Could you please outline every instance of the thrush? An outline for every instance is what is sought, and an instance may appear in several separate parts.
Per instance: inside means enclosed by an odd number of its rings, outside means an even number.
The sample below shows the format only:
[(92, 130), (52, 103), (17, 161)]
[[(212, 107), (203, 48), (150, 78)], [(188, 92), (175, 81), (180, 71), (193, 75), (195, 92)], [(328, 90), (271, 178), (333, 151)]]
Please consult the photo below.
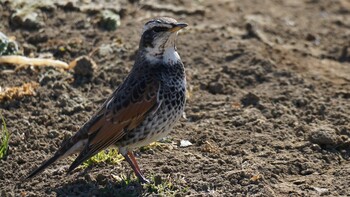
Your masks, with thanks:
[(130, 72), (123, 82), (104, 103), (101, 107), (74, 135), (64, 142), (53, 156), (29, 174), (26, 178), (31, 178), (56, 161), (76, 153), (80, 153), (68, 169), (68, 173), (99, 152), (113, 145), (117, 147), (120, 153), (130, 165), (138, 178), (142, 182), (149, 182), (142, 173), (133, 153), (134, 149), (147, 145), (166, 136), (181, 116), (184, 110), (185, 103), (186, 83), (184, 66), (177, 51), (175, 44), (178, 31), (188, 25), (185, 23), (179, 23), (174, 19), (166, 17), (160, 17), (148, 21), (144, 26), (135, 62)]

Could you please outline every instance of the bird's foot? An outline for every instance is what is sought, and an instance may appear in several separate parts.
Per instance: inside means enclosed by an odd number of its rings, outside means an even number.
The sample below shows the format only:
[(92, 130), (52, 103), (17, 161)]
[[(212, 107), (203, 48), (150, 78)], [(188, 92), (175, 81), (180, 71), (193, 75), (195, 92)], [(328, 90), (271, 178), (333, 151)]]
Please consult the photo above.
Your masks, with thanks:
[(141, 183), (148, 184), (150, 183), (150, 180), (141, 175), (142, 176), (138, 176), (138, 178)]
[(126, 160), (130, 165), (134, 171), (136, 175), (141, 183), (150, 183), (150, 181), (149, 180), (145, 178), (138, 165), (135, 157), (133, 153), (131, 151), (126, 153), (124, 156)]

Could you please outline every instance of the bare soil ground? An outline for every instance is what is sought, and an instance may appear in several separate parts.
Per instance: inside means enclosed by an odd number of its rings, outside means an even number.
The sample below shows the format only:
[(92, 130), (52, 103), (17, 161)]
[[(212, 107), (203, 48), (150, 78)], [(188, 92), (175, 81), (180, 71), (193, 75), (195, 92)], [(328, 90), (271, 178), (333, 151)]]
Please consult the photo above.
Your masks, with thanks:
[[(56, 163), (39, 176), (29, 181), (21, 180), (31, 170), (53, 154), (61, 142), (76, 131), (94, 112), (121, 82), (132, 66), (143, 23), (154, 16), (171, 16), (181, 21), (189, 23), (189, 27), (179, 34), (177, 48), (186, 67), (189, 95), (185, 116), (172, 132), (169, 140), (161, 146), (137, 152), (139, 162), (147, 177), (154, 176), (170, 182), (175, 196), (345, 196), (350, 194), (350, 5), (348, 0), (323, 1), (319, 0), (262, 0), (154, 1), (150, 2), (128, 1), (109, 2), (69, 1), (34, 8), (41, 22), (38, 26), (26, 26), (10, 19), (15, 10), (22, 6), (9, 1), (0, 1), (0, 31), (9, 36), (14, 36), (26, 55), (38, 56), (49, 52), (56, 58), (67, 62), (98, 49), (92, 57), (98, 65), (91, 78), (77, 75), (72, 71), (61, 71), (53, 67), (23, 68), (13, 73), (4, 71), (15, 68), (9, 65), (0, 65), (0, 88), (18, 86), (26, 82), (36, 82), (40, 83), (35, 96), (0, 103), (0, 108), (11, 134), (10, 147), (7, 157), (0, 161), (0, 196), (83, 196), (164, 195), (170, 195), (167, 191), (149, 190), (135, 181), (127, 184), (117, 178), (131, 173), (131, 169), (125, 161), (117, 164), (99, 163), (86, 170), (78, 169), (71, 175), (66, 175), (65, 171), (73, 158), (68, 158)], [(99, 12), (104, 9), (113, 9), (121, 15), (121, 24), (116, 31), (105, 31), (99, 24)], [(194, 145), (186, 147), (179, 147), (180, 140), (188, 140)]]

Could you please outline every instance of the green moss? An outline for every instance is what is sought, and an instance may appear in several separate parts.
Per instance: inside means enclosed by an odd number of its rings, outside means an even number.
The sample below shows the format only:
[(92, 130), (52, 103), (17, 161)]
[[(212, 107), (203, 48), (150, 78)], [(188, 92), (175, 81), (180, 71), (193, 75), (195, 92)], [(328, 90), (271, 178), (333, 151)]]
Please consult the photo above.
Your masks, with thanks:
[(167, 148), (172, 141), (172, 140), (167, 138), (166, 140), (162, 140), (160, 143), (160, 141), (154, 142), (146, 146), (140, 147), (140, 152), (144, 152), (152, 149), (154, 150), (158, 150), (163, 151), (161, 150), (167, 149)]
[(86, 168), (92, 165), (99, 163), (104, 162), (112, 164), (116, 164), (121, 162), (124, 158), (120, 153), (119, 155), (118, 150), (114, 149), (108, 149), (110, 150), (105, 150), (100, 152), (83, 163), (81, 167)]
[(154, 195), (161, 196), (183, 196), (188, 190), (188, 188), (186, 187), (179, 186), (181, 181), (180, 179), (173, 179), (170, 177), (168, 177), (164, 179), (162, 177), (158, 176), (152, 176), (152, 180), (151, 183), (143, 185), (144, 191), (145, 189), (144, 194)]
[(19, 54), (18, 47), (16, 43), (16, 42), (9, 40), (4, 34), (0, 32), (0, 56), (5, 55), (14, 55)]

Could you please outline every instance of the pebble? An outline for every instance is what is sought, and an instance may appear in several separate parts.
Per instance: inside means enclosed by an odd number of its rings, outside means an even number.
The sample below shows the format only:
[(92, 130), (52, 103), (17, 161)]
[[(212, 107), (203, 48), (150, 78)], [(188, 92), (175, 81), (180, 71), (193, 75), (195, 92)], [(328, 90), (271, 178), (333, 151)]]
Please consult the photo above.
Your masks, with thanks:
[(81, 56), (72, 61), (69, 65), (71, 66), (69, 67), (73, 67), (75, 75), (87, 77), (92, 77), (97, 67), (96, 63), (89, 57), (87, 56)]
[(113, 53), (113, 49), (111, 45), (109, 44), (105, 44), (101, 46), (100, 45), (98, 52), (99, 56), (104, 57), (112, 54)]
[(180, 147), (187, 147), (192, 145), (193, 144), (189, 141), (187, 140), (181, 140), (180, 143)]
[(338, 59), (339, 59), (340, 62), (350, 62), (350, 46), (344, 46), (341, 51), (341, 53)]
[(339, 135), (337, 135), (336, 131), (332, 128), (322, 125), (324, 126), (320, 126), (314, 129), (313, 130), (309, 136), (310, 143), (311, 142), (320, 145), (325, 145), (334, 146), (338, 145), (343, 142), (342, 141)]
[(119, 27), (121, 23), (120, 20), (120, 16), (112, 11), (110, 10), (105, 10), (101, 12), (101, 18), (99, 22), (99, 23), (101, 27), (102, 28), (109, 31), (113, 31), (117, 29), (117, 27)]
[(10, 19), (10, 24), (15, 27), (18, 28), (23, 28), (29, 30), (35, 30), (39, 29), (44, 26), (44, 24), (42, 20), (37, 13), (30, 9), (20, 9), (22, 10), (18, 10), (13, 14), (12, 15)]
[(161, 176), (157, 175), (154, 177), (154, 183), (156, 186), (161, 184), (162, 183), (162, 179)]
[(315, 187), (313, 187), (316, 192), (321, 196), (324, 195), (328, 195), (329, 194), (329, 190), (325, 188)]
[(169, 166), (165, 166), (162, 168), (162, 172), (168, 174), (173, 172), (175, 170), (171, 169), (173, 168)]
[(102, 174), (98, 174), (96, 178), (96, 182), (100, 185), (105, 185), (107, 181), (107, 177), (106, 176)]
[(58, 131), (56, 130), (52, 130), (48, 132), (47, 137), (51, 139), (57, 138), (59, 135)]
[(210, 82), (208, 86), (208, 91), (212, 94), (221, 94), (223, 93), (224, 85), (220, 82)]
[(257, 95), (249, 92), (249, 93), (245, 95), (241, 98), (241, 102), (245, 107), (251, 105), (255, 106), (256, 105), (259, 103), (260, 99)]

